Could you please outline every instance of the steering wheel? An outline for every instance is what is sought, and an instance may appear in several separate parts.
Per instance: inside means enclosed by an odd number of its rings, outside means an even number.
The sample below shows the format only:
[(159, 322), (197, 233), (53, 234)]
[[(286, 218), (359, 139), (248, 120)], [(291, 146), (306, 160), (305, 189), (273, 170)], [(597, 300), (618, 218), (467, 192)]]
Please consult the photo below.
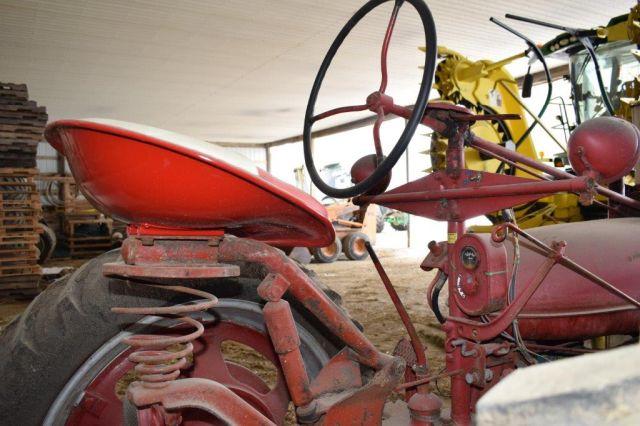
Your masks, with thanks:
[[(436, 61), (437, 43), (434, 20), (429, 9), (423, 0), (370, 0), (355, 13), (351, 19), (347, 22), (331, 45), (321, 65), (314, 82), (307, 106), (304, 123), (303, 140), (305, 163), (312, 181), (322, 192), (330, 196), (344, 198), (354, 197), (366, 193), (376, 187), (380, 182), (389, 177), (390, 172), (406, 149), (414, 133), (424, 114), (432, 84)], [(381, 52), (381, 81), (379, 89), (367, 97), (366, 104), (335, 108), (319, 114), (314, 114), (314, 109), (320, 89), (326, 73), (339, 48), (353, 28), (370, 12), (378, 6), (389, 1), (396, 1), (386, 31)], [(312, 127), (315, 122), (340, 113), (370, 110), (378, 114), (373, 129), (373, 135), (375, 150), (375, 169), (364, 179), (347, 188), (336, 188), (328, 185), (320, 176), (315, 166), (312, 149)], [(394, 107), (393, 99), (385, 93), (387, 85), (387, 52), (399, 10), (405, 2), (411, 4), (419, 14), (424, 28), (426, 47), (424, 69), (419, 92), (410, 117), (396, 144), (387, 157), (383, 155), (380, 139), (380, 127), (387, 113)]]

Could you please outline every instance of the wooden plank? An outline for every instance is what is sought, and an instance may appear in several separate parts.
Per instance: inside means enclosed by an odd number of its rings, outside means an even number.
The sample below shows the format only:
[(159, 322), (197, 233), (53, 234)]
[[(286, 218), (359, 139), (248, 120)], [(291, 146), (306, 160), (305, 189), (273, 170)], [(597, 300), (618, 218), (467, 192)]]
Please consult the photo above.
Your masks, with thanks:
[(7, 277), (12, 277), (26, 275), (30, 275), (41, 274), (41, 269), (39, 266), (35, 267), (8, 267), (0, 266), (0, 277), (6, 278)]
[(37, 263), (37, 259), (33, 258), (28, 259), (14, 259), (0, 260), (0, 275), (6, 270), (12, 271), (15, 270), (32, 269), (40, 266)]
[[(25, 84), (6, 83), (0, 82), (0, 167), (18, 167), (35, 168), (38, 144), (43, 138), (43, 133), (48, 117), (45, 106), (40, 106), (34, 101), (30, 101), (28, 97), (28, 90)], [(0, 186), (4, 188), (11, 187), (18, 187), (19, 185), (12, 185), (5, 183)], [(0, 195), (0, 198), (9, 198), (4, 190)], [(8, 179), (0, 179), (4, 182), (8, 182)], [(24, 188), (36, 190), (36, 187)], [(16, 176), (13, 172), (10, 177)]]
[(8, 190), (0, 190), (0, 195), (10, 195), (8, 196), (14, 195), (12, 196), (19, 195), (25, 195), (29, 196), (29, 199), (34, 200), (38, 200), (39, 198), (39, 193), (29, 192), (26, 193), (22, 191)]
[(17, 176), (15, 175), (24, 176), (36, 176), (40, 171), (36, 168), (32, 168), (10, 167), (4, 167), (0, 169), (0, 176)]
[(8, 249), (4, 249), (0, 246), (0, 261), (13, 258), (17, 258), (26, 257), (32, 255), (36, 255), (38, 251), (34, 245), (30, 247), (16, 248)]
[[(44, 115), (40, 117), (30, 117), (26, 118), (18, 117), (4, 117), (0, 115), (0, 123), (8, 125), (32, 125), (45, 126), (47, 122), (48, 116)], [(1, 98), (0, 100), (0, 104), (4, 104)]]
[(2, 209), (0, 212), (0, 219), (5, 218), (12, 218), (10, 217), (21, 218), (19, 217), (28, 218), (36, 217), (39, 219), (42, 214), (42, 212), (38, 210), (32, 209), (11, 210), (7, 209)]
[(27, 133), (42, 134), (46, 126), (42, 124), (33, 122), (27, 122), (23, 123), (0, 123), (0, 131), (6, 132), (19, 133)]
[(28, 100), (28, 93), (27, 86), (24, 84), (0, 83), (0, 97), (26, 101)]

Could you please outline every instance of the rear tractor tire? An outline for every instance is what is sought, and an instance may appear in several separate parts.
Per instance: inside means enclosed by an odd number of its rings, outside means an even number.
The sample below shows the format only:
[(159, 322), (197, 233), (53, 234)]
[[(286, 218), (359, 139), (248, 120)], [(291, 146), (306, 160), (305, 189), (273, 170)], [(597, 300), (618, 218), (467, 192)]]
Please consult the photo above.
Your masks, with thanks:
[[(148, 316), (120, 315), (111, 312), (112, 307), (164, 306), (188, 301), (173, 292), (102, 276), (102, 264), (120, 259), (118, 249), (90, 261), (69, 275), (52, 284), (32, 302), (22, 314), (0, 331), (0, 425), (80, 424), (105, 425), (123, 424), (125, 390), (134, 375), (131, 363), (125, 360), (131, 349), (121, 341), (130, 333), (167, 334), (167, 327), (175, 326), (175, 320)], [(205, 321), (205, 334), (194, 343), (197, 354), (192, 367), (182, 372), (183, 377), (206, 377), (216, 380), (243, 397), (249, 403), (272, 414), (271, 419), (276, 422), (283, 421), (289, 401), (280, 366), (267, 333), (262, 314), (263, 302), (257, 294), (257, 286), (267, 273), (261, 264), (241, 264), (241, 277), (191, 281), (180, 283), (212, 293), (219, 298), (219, 304), (206, 312), (196, 315)], [(343, 345), (299, 303), (289, 299), (300, 337), (303, 356), (310, 377), (314, 377), (320, 369)], [(186, 411), (184, 424), (189, 425), (201, 419), (203, 413)], [(339, 306), (341, 297), (318, 282), (318, 286)], [(313, 273), (302, 269), (313, 279)]]

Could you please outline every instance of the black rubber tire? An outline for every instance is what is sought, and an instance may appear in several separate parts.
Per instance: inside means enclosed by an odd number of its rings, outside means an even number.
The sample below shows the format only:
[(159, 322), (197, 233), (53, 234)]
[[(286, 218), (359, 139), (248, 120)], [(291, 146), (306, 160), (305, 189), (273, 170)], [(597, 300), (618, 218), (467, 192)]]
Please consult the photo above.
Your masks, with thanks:
[(365, 234), (360, 232), (357, 232), (346, 235), (342, 241), (344, 254), (351, 260), (358, 261), (366, 259), (369, 255), (368, 251), (364, 247), (364, 242), (369, 242), (369, 237)]
[(41, 264), (45, 263), (46, 261), (50, 259), (54, 252), (57, 244), (57, 238), (55, 233), (50, 227), (43, 223), (39, 223), (42, 232), (41, 232), (37, 246), (39, 251), (39, 256), (38, 263)]
[(327, 247), (319, 248), (313, 248), (312, 251), (314, 257), (317, 262), (322, 263), (332, 263), (336, 261), (342, 251), (342, 244), (340, 240), (336, 237), (332, 246), (327, 246), (330, 247), (334, 246), (334, 247), (331, 253), (324, 251)]
[[(40, 425), (50, 406), (69, 379), (90, 355), (115, 335), (137, 321), (141, 317), (132, 315), (116, 315), (109, 310), (114, 306), (155, 306), (181, 302), (173, 292), (102, 277), (101, 264), (119, 259), (119, 250), (114, 250), (91, 260), (73, 273), (53, 283), (31, 303), (23, 313), (9, 324), (0, 333), (0, 425)], [(194, 287), (201, 287), (221, 298), (238, 299), (262, 303), (256, 291), (257, 286), (266, 273), (261, 265), (242, 264), (240, 278), (217, 280), (199, 284), (186, 283)], [(339, 341), (300, 305), (290, 300), (296, 321), (312, 334), (330, 357), (340, 349)], [(324, 290), (337, 305), (341, 305), (341, 298), (335, 292)]]

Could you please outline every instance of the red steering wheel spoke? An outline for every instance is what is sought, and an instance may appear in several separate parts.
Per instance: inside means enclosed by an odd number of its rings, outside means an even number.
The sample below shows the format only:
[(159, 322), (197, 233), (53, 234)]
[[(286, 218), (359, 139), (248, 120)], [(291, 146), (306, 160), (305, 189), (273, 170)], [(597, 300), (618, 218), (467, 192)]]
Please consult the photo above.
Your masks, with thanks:
[(388, 75), (387, 60), (388, 50), (394, 28), (400, 8), (405, 0), (396, 0), (394, 5), (390, 19), (388, 24), (383, 43), (381, 51), (381, 82), (379, 90), (380, 93), (385, 93), (387, 87), (388, 79)]
[[(320, 191), (332, 197), (349, 198), (364, 194), (373, 190), (377, 191), (384, 190), (379, 183), (388, 180), (391, 170), (405, 151), (417, 127), (422, 121), (430, 92), (436, 63), (437, 39), (432, 15), (424, 0), (368, 0), (349, 20), (343, 27), (329, 48), (321, 64), (313, 84), (306, 109), (303, 132), (303, 146), (306, 166), (312, 181)], [(394, 4), (387, 25), (380, 53), (381, 79), (379, 89), (368, 96), (365, 105), (355, 105), (336, 108), (318, 114), (314, 113), (315, 105), (327, 72), (340, 47), (356, 25), (367, 15), (377, 7), (390, 1)], [(367, 175), (363, 175), (352, 181), (354, 186), (343, 188), (333, 187), (325, 182), (316, 167), (314, 158), (312, 125), (318, 121), (338, 114), (368, 110), (376, 114), (373, 134), (377, 163), (374, 169)], [(393, 103), (393, 99), (385, 94), (389, 82), (388, 51), (400, 10), (404, 3), (409, 3), (419, 16), (424, 34), (424, 41), (427, 48), (420, 87), (412, 109), (400, 108)], [(401, 115), (406, 118), (405, 127), (395, 144), (384, 157), (383, 152), (380, 131), (383, 122), (388, 114)]]
[(377, 111), (377, 118), (374, 124), (373, 129), (373, 134), (375, 150), (377, 155), (378, 159), (382, 159), (383, 154), (380, 136), (380, 131), (381, 125), (384, 120), (385, 116), (384, 110), (382, 106), (380, 106)]
[(363, 104), (365, 105), (357, 105), (340, 107), (332, 109), (316, 115), (311, 118), (311, 122), (314, 123), (317, 121), (336, 115), (344, 113), (363, 111), (369, 109), (369, 105)]

